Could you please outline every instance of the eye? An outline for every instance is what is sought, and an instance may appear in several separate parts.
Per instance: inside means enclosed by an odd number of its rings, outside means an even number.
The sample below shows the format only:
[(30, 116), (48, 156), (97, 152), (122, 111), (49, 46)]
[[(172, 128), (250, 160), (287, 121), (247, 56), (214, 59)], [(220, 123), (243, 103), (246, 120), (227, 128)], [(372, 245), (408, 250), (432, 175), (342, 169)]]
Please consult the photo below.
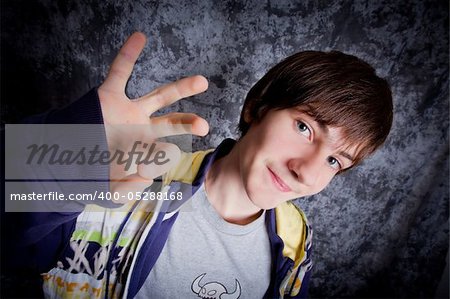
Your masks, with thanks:
[(303, 135), (309, 139), (311, 135), (311, 131), (307, 125), (301, 121), (297, 121), (296, 123), (298, 131)]
[(337, 170), (341, 170), (342, 166), (339, 161), (335, 158), (330, 156), (330, 157), (327, 158), (328, 163), (332, 168)]

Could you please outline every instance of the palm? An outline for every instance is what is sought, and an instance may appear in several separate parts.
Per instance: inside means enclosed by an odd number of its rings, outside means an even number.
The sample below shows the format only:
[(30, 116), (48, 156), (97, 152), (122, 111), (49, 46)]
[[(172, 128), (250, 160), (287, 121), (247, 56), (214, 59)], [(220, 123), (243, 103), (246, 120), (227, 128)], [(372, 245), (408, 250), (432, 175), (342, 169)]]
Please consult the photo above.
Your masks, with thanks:
[[(125, 95), (125, 88), (137, 59), (145, 45), (146, 39), (142, 33), (137, 32), (130, 36), (121, 49), (112, 64), (107, 78), (98, 90), (108, 144), (110, 151), (116, 150), (120, 145), (122, 148), (131, 146), (130, 140), (140, 140), (151, 141), (161, 137), (180, 134), (192, 134), (202, 136), (207, 134), (209, 127), (207, 122), (199, 116), (189, 113), (176, 113), (155, 117), (150, 117), (154, 112), (179, 100), (205, 91), (208, 86), (207, 80), (201, 76), (192, 76), (164, 85), (141, 97), (131, 100)], [(111, 165), (111, 180), (126, 181), (142, 181), (138, 189), (152, 181), (155, 176), (161, 174), (148, 167), (135, 167), (131, 175), (119, 165)]]

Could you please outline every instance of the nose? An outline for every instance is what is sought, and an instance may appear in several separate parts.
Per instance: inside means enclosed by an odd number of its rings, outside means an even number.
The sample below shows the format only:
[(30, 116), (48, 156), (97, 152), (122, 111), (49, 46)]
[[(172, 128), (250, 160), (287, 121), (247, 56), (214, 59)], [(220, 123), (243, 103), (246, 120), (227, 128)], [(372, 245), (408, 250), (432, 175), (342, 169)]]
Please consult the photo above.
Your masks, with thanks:
[(311, 187), (315, 185), (320, 175), (322, 163), (320, 163), (319, 159), (316, 155), (312, 155), (308, 157), (296, 158), (290, 159), (288, 163), (288, 168), (291, 172), (294, 177), (301, 183), (309, 187)]

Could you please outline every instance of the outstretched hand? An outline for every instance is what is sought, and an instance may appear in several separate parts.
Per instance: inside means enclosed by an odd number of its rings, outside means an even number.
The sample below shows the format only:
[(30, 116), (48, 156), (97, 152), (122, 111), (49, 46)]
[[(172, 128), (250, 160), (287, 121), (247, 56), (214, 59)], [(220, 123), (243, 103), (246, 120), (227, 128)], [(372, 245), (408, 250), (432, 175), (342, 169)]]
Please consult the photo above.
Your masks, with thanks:
[[(170, 105), (181, 99), (203, 92), (208, 88), (208, 82), (204, 77), (199, 75), (185, 78), (160, 87), (141, 97), (131, 100), (125, 93), (126, 84), (130, 77), (135, 64), (146, 43), (146, 38), (143, 33), (135, 32), (128, 39), (122, 47), (111, 65), (107, 78), (98, 89), (99, 98), (102, 111), (108, 145), (110, 153), (119, 149), (123, 150), (131, 148), (136, 141), (143, 141), (147, 143), (154, 143), (157, 138), (181, 134), (191, 134), (201, 136), (208, 134), (209, 126), (206, 120), (192, 113), (172, 113), (152, 118), (153, 113), (162, 108)], [(167, 167), (155, 169), (155, 165), (139, 165), (131, 169), (127, 169), (122, 165), (116, 163), (111, 166), (110, 174), (112, 191), (119, 192), (141, 191), (153, 182), (153, 179), (167, 171)], [(173, 157), (177, 156), (177, 146), (158, 143), (158, 148), (162, 148)], [(168, 167), (175, 165), (169, 163)]]

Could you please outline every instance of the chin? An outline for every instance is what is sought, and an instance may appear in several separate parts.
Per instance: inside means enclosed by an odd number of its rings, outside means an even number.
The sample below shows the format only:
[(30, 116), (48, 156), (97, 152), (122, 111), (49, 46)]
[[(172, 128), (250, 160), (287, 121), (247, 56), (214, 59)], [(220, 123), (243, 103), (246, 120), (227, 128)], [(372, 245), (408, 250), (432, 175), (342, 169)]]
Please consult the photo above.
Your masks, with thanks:
[(274, 200), (274, 197), (270, 198), (263, 198), (256, 196), (249, 196), (250, 200), (253, 204), (254, 205), (260, 209), (268, 210), (276, 207), (279, 203), (279, 201), (278, 200)]
[(247, 184), (244, 184), (247, 195), (251, 203), (258, 208), (266, 210), (274, 208), (282, 202), (282, 194), (276, 192), (270, 188), (261, 188), (261, 186), (271, 186), (267, 184), (272, 182), (265, 183), (261, 183), (256, 181), (248, 181)]

